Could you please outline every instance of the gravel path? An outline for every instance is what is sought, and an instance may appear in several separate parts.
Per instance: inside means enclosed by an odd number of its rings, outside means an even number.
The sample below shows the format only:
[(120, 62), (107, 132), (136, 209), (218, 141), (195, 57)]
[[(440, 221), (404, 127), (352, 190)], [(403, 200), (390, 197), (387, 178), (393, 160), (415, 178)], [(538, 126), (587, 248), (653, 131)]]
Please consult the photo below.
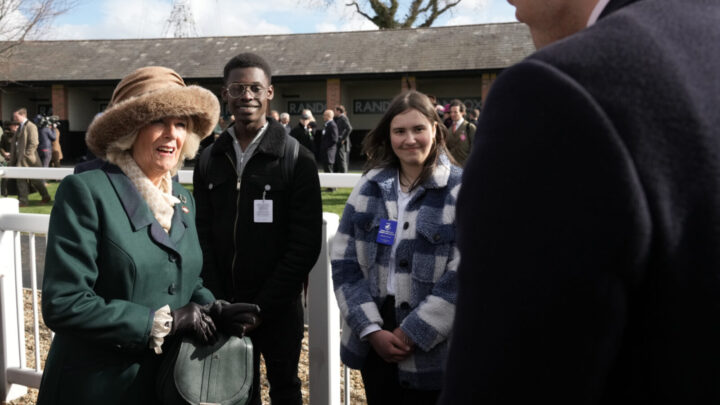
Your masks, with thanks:
[[(32, 292), (26, 289), (24, 292), (24, 304), (26, 339), (26, 354), (28, 367), (33, 368), (35, 365), (35, 346), (33, 336)], [(300, 370), (299, 375), (302, 381), (303, 404), (309, 404), (309, 398), (308, 369), (309, 365), (308, 352), (308, 338), (306, 331), (302, 346), (302, 350), (299, 368)], [(353, 405), (366, 405), (364, 389), (359, 371), (351, 370), (351, 399), (350, 403)], [(51, 339), (51, 334), (40, 318), (40, 334), (41, 364), (43, 367)], [(37, 398), (37, 390), (33, 389), (29, 389), (27, 395), (9, 402), (10, 405), (35, 405)], [(268, 383), (264, 376), (264, 364), (261, 364), (262, 379), (261, 379), (263, 404), (270, 404), (268, 393)], [(341, 374), (341, 385), (343, 382), (343, 375)], [(344, 391), (341, 396), (344, 398)]]

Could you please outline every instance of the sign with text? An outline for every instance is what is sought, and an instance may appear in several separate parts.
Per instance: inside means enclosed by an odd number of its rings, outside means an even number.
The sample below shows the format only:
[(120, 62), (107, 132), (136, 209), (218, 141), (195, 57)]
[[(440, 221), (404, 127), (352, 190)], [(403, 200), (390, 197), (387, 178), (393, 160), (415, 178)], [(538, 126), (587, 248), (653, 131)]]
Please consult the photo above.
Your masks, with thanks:
[(326, 109), (325, 101), (288, 101), (287, 112), (291, 115), (300, 115), (303, 110), (308, 109), (312, 111), (313, 115), (317, 115), (322, 116), (322, 115)]
[(387, 110), (391, 101), (390, 99), (359, 99), (353, 101), (353, 114), (384, 114)]

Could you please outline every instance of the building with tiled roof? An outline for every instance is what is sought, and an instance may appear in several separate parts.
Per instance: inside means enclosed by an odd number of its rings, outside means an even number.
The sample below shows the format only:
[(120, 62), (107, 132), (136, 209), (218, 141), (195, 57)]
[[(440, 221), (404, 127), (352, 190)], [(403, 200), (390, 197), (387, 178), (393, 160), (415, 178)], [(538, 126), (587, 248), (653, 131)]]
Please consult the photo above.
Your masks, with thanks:
[(527, 27), (519, 22), (418, 29), (229, 37), (110, 40), (27, 41), (12, 49), (11, 57), (0, 65), (0, 110), (3, 119), (8, 120), (13, 110), (22, 106), (28, 108), (29, 115), (53, 113), (61, 118), (65, 126), (64, 148), (70, 158), (82, 154), (84, 147), (84, 132), (95, 114), (105, 108), (118, 81), (136, 68), (151, 65), (172, 67), (189, 83), (200, 84), (220, 95), (222, 69), (228, 59), (241, 52), (254, 52), (264, 57), (272, 66), (275, 97), (270, 107), (297, 116), (302, 108), (309, 108), (319, 115), (326, 106), (345, 105), (354, 128), (353, 138), (362, 137), (379, 119), (387, 102), (403, 89), (412, 88), (434, 95), (443, 103), (453, 98), (463, 99), (468, 107), (479, 107), (496, 75), (503, 69), (529, 55), (534, 49)]

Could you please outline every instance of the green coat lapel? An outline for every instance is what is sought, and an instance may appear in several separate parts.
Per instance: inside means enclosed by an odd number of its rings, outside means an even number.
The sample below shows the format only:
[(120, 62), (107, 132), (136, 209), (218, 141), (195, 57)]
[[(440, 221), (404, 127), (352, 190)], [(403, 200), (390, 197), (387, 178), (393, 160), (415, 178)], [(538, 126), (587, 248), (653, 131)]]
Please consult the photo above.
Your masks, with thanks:
[(123, 207), (130, 221), (135, 232), (149, 226), (151, 239), (157, 244), (173, 251), (180, 255), (179, 251), (176, 244), (181, 238), (184, 233), (187, 226), (183, 214), (177, 211), (181, 208), (175, 205), (175, 212), (173, 216), (171, 232), (173, 233), (173, 239), (169, 236), (155, 218), (144, 200), (128, 177), (116, 165), (106, 164), (103, 169), (117, 193)]
[[(180, 199), (181, 203), (174, 205), (174, 214), (172, 220), (172, 224), (170, 232), (170, 238), (172, 242), (178, 244), (182, 238), (186, 230), (191, 225), (187, 222), (192, 218), (190, 215), (189, 206), (187, 200), (188, 196), (182, 191), (186, 191), (177, 183), (173, 183), (173, 195)], [(184, 213), (183, 208), (187, 209), (189, 211)]]

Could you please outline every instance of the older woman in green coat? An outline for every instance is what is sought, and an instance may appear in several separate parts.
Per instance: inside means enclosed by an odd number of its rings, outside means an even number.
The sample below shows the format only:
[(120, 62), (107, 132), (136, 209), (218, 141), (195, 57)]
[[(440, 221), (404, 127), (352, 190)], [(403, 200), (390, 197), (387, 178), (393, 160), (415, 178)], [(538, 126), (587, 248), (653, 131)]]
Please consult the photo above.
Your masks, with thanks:
[(134, 404), (155, 403), (155, 381), (166, 337), (186, 335), (201, 344), (214, 343), (218, 328), (229, 334), (237, 335), (254, 326), (256, 309), (246, 304), (215, 304), (235, 306), (233, 311), (209, 311), (215, 297), (201, 284), (202, 255), (195, 226), (195, 205), (191, 194), (171, 179), (186, 157), (194, 156), (202, 136), (210, 133), (219, 115), (219, 104), (214, 94), (198, 86), (186, 86), (181, 77), (169, 68), (147, 67), (131, 73), (117, 85), (108, 109), (91, 123), (86, 139), (88, 146), (95, 155), (107, 161), (101, 168), (66, 177), (59, 187), (50, 220), (43, 290), (43, 314), (45, 322), (56, 334), (48, 354), (37, 404), (70, 403)]

